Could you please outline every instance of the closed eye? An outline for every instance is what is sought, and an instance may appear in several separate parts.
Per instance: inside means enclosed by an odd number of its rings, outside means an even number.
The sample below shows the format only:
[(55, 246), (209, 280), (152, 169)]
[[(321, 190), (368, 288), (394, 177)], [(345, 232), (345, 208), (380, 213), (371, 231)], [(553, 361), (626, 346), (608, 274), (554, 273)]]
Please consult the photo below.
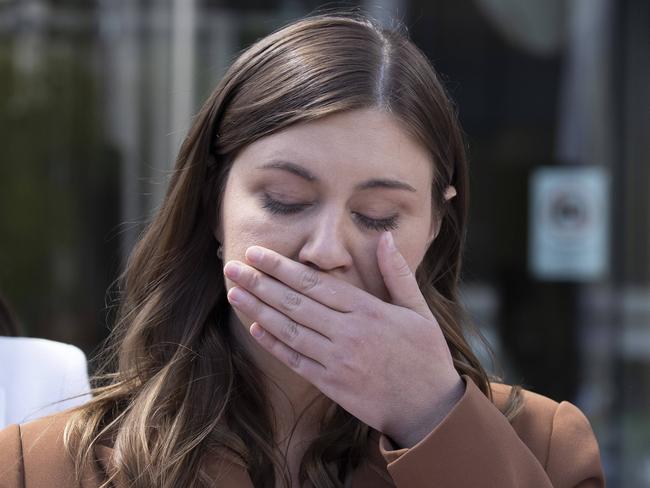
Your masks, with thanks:
[[(263, 207), (273, 214), (290, 215), (298, 213), (310, 207), (312, 203), (290, 204), (284, 203), (272, 198), (266, 193), (264, 197)], [(384, 231), (396, 229), (398, 226), (397, 222), (398, 218), (398, 214), (382, 219), (373, 219), (357, 212), (353, 212), (355, 219), (364, 227), (368, 229), (377, 231), (384, 230)]]
[(264, 194), (264, 200), (263, 207), (269, 211), (273, 214), (283, 214), (288, 215), (297, 213), (311, 206), (311, 204), (286, 204), (272, 198), (267, 194)]
[(355, 212), (354, 215), (361, 225), (369, 229), (374, 230), (384, 230), (382, 231), (392, 230), (397, 228), (397, 220), (398, 216), (394, 215), (390, 217), (382, 219), (373, 219), (363, 215)]

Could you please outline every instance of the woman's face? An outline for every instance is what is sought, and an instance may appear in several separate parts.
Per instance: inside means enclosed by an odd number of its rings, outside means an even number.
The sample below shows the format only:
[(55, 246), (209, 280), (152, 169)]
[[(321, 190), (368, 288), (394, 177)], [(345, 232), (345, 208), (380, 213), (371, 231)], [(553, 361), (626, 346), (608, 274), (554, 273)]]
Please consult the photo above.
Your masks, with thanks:
[[(223, 245), (223, 261), (236, 260), (245, 261), (245, 250), (252, 245), (263, 246), (350, 283), (384, 300), (389, 298), (377, 264), (376, 249), (382, 231), (391, 229), (397, 246), (413, 270), (417, 268), (434, 236), (435, 224), (431, 203), (432, 161), (427, 151), (402, 129), (394, 116), (376, 109), (363, 109), (336, 114), (314, 121), (298, 124), (258, 140), (242, 150), (234, 161), (226, 183), (217, 238)], [(252, 322), (240, 315), (239, 320), (246, 326)], [(226, 280), (228, 290), (234, 284)]]

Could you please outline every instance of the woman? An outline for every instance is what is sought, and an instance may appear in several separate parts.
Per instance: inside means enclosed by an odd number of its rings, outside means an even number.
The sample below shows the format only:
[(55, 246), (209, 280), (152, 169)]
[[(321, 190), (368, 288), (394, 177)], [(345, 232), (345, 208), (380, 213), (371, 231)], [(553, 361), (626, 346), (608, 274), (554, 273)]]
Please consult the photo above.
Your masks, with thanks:
[(44, 485), (165, 487), (206, 486), (252, 487), (297, 486), (335, 487), (526, 486), (603, 487), (597, 444), (587, 420), (576, 407), (489, 381), (461, 332), (462, 310), (456, 298), (467, 209), (467, 169), (461, 132), (452, 106), (426, 57), (402, 34), (386, 30), (360, 15), (321, 15), (298, 21), (257, 42), (239, 56), (203, 107), (181, 149), (165, 201), (133, 253), (124, 274), (119, 320), (112, 337), (114, 348), (105, 381), (87, 406), (47, 420), (8, 429), (1, 436), (5, 486)]

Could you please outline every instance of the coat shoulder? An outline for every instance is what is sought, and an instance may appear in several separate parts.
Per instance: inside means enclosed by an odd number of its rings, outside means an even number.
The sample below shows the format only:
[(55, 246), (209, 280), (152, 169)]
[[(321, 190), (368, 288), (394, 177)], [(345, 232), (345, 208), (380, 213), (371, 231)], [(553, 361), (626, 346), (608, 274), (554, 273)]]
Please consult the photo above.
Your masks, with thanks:
[(380, 439), (380, 452), (388, 464), (387, 468), (396, 485), (423, 488), (429, 485), (422, 480), (436, 479), (441, 486), (494, 486), (505, 487), (526, 486), (568, 488), (603, 488), (604, 480), (597, 442), (588, 420), (578, 408), (567, 402), (559, 402), (526, 390), (520, 391), (522, 403), (517, 415), (509, 421), (504, 414), (513, 388), (507, 385), (491, 384), (492, 402), (470, 378), (464, 375), (467, 391), (449, 414), (419, 444), (407, 449), (395, 449), (383, 435)]
[(20, 427), (14, 424), (0, 430), (0, 485), (4, 488), (14, 488), (23, 487), (24, 483), (22, 455), (22, 446), (20, 434)]
[[(516, 417), (511, 421), (511, 425), (521, 439), (533, 453), (542, 465), (549, 469), (559, 460), (556, 452), (565, 451), (565, 445), (583, 445), (584, 452), (592, 454), (594, 459), (598, 457), (598, 449), (590, 422), (581, 410), (571, 403), (566, 401), (558, 402), (544, 396), (522, 388), (523, 405)], [(504, 411), (513, 386), (499, 383), (491, 383), (494, 404), (500, 411)]]
[(14, 424), (0, 431), (0, 443), (3, 447), (0, 457), (0, 479), (4, 484), (0, 486), (13, 488), (17, 487), (36, 488), (51, 486), (77, 486), (74, 469), (74, 461), (64, 445), (64, 433), (66, 424), (72, 414), (69, 410), (61, 413), (42, 418), (20, 425)]
[[(554, 419), (560, 404), (552, 399), (525, 389), (521, 389), (522, 401), (523, 405), (519, 412), (511, 422), (512, 427), (520, 438), (544, 467), (547, 463), (550, 444), (553, 431)], [(513, 386), (500, 383), (491, 383), (493, 402), (500, 411), (505, 411)]]

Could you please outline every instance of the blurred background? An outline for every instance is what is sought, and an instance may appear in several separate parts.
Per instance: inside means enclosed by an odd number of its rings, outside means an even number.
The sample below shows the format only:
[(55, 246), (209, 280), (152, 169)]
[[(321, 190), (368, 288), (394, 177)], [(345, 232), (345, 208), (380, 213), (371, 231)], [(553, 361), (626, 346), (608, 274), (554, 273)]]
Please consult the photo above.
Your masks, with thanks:
[(108, 289), (150, 215), (161, 201), (167, 176), (192, 118), (235, 56), (244, 47), (273, 30), (320, 7), (360, 6), (387, 25), (398, 19), (433, 62), (458, 106), (470, 150), (472, 205), (462, 293), (470, 314), (497, 354), (500, 364), (485, 366), (511, 381), (556, 399), (572, 400), (588, 415), (599, 439), (609, 487), (650, 487), (650, 57), (650, 2), (646, 0), (399, 0), (327, 3), (307, 1), (215, 0), (0, 0), (0, 290), (12, 304), (24, 334), (76, 344), (91, 356), (106, 335), (111, 322)]

